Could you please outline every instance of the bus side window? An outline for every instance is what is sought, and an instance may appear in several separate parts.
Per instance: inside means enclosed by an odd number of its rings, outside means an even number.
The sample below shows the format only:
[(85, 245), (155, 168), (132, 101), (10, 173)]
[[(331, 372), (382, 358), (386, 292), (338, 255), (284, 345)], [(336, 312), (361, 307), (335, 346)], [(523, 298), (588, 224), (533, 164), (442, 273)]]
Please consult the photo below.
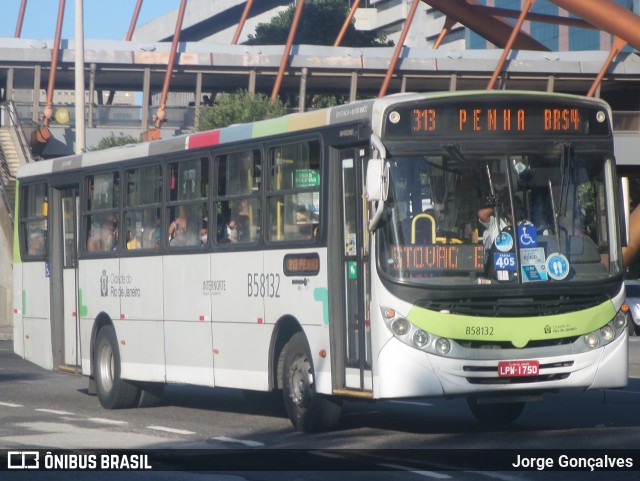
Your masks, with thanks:
[(38, 183), (40, 184), (29, 185), (23, 188), (22, 193), (22, 198), (23, 206), (20, 211), (21, 236), (23, 248), (26, 255), (39, 258), (43, 258), (46, 253), (46, 239), (48, 220), (48, 211), (47, 188), (46, 183)]
[(167, 219), (167, 229), (165, 236), (170, 248), (189, 247), (202, 247), (207, 245), (208, 217), (207, 201), (209, 188), (209, 158), (205, 156), (198, 158), (185, 159), (168, 164), (168, 173), (169, 183), (167, 191), (168, 196)]
[(160, 235), (158, 231), (161, 215), (162, 185), (162, 170), (159, 164), (124, 171), (126, 189), (125, 194), (123, 220), (124, 224), (123, 229), (125, 237), (123, 246), (126, 250), (160, 248)]
[(255, 149), (221, 155), (216, 158), (217, 199), (213, 206), (216, 214), (216, 241), (220, 244), (231, 243), (255, 243), (260, 239), (261, 209), (260, 191), (262, 168), (260, 151)]
[(84, 245), (88, 252), (108, 252), (118, 250), (119, 241), (119, 211), (120, 185), (118, 172), (109, 172), (107, 173), (86, 176), (85, 183), (86, 192), (85, 203), (86, 208), (83, 221), (85, 238)]
[(268, 211), (269, 241), (277, 241), (316, 240), (320, 225), (320, 185), (321, 181), (320, 166), (321, 155), (319, 141), (309, 141), (285, 145), (274, 148), (269, 152), (270, 176), (268, 199)]

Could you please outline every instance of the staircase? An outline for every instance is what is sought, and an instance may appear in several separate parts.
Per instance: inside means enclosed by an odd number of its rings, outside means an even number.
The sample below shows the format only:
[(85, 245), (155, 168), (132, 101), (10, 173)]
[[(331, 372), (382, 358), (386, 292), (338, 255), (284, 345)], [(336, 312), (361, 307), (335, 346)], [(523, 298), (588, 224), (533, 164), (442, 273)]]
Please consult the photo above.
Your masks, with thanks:
[(13, 216), (15, 205), (15, 195), (16, 185), (15, 176), (19, 165), (21, 164), (21, 160), (17, 152), (11, 133), (12, 127), (0, 127), (0, 189), (2, 189), (1, 195), (6, 198), (2, 200), (7, 202), (9, 213)]
[(30, 162), (34, 160), (26, 137), (16, 111), (15, 106), (11, 100), (0, 104), (0, 197), (0, 201), (5, 207), (2, 211), (8, 213), (9, 221), (12, 221), (15, 213), (16, 174), (19, 166), (23, 163)]

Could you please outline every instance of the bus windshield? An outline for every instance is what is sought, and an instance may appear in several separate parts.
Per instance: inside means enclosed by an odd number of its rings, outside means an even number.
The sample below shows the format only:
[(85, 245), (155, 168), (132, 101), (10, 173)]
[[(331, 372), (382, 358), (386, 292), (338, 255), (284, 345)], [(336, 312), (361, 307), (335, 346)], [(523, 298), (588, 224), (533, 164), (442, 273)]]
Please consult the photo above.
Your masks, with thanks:
[(380, 229), (378, 248), (380, 268), (386, 276), (411, 283), (443, 285), (513, 284), (529, 286), (555, 282), (598, 281), (617, 274), (621, 271), (620, 254), (614, 249), (617, 232), (614, 199), (610, 198), (613, 161), (601, 153), (576, 153), (569, 144), (556, 151), (545, 154), (528, 154), (515, 152), (496, 154), (464, 154), (454, 146), (445, 147), (438, 155), (413, 155), (390, 157), (390, 189)]

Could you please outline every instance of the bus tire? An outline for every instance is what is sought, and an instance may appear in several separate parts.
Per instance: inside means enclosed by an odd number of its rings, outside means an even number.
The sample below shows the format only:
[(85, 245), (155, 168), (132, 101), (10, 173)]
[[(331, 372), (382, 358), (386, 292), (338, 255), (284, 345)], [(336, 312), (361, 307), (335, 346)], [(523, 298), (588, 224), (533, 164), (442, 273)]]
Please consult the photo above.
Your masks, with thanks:
[(303, 333), (299, 332), (293, 335), (285, 347), (283, 375), (283, 394), (285, 407), (289, 418), (296, 429), (302, 432), (313, 432), (327, 430), (336, 424), (341, 414), (341, 402), (335, 398), (318, 394), (315, 390), (315, 375), (311, 361), (311, 357)]
[(137, 406), (139, 395), (139, 389), (135, 384), (122, 380), (120, 376), (121, 368), (121, 362), (117, 340), (113, 326), (107, 325), (100, 329), (97, 335), (94, 353), (94, 375), (97, 395), (100, 403), (105, 409), (112, 409), (129, 408)]
[(515, 421), (522, 413), (525, 406), (525, 402), (484, 403), (479, 403), (477, 397), (469, 397), (467, 401), (470, 409), (475, 418), (483, 424), (500, 425), (507, 425)]

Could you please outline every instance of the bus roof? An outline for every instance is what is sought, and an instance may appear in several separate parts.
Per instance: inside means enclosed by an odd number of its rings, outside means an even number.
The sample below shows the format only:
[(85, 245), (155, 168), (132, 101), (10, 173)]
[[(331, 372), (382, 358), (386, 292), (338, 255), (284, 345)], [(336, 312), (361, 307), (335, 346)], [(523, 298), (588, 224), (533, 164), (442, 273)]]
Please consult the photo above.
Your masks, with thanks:
[[(394, 94), (378, 99), (361, 100), (342, 105), (314, 111), (290, 114), (277, 118), (230, 126), (213, 130), (181, 135), (170, 138), (73, 155), (24, 164), (18, 169), (17, 178), (44, 175), (154, 156), (159, 156), (177, 152), (254, 140), (269, 136), (309, 130), (316, 128), (365, 120), (371, 122), (375, 131), (382, 121), (381, 115), (388, 106), (398, 102), (407, 102), (426, 99), (489, 96), (507, 97), (522, 95), (533, 97), (551, 97), (587, 100), (586, 97), (546, 92), (514, 91), (484, 91), (473, 91), (414, 93), (402, 93)], [(605, 102), (599, 99), (588, 99), (605, 107), (609, 109)]]

